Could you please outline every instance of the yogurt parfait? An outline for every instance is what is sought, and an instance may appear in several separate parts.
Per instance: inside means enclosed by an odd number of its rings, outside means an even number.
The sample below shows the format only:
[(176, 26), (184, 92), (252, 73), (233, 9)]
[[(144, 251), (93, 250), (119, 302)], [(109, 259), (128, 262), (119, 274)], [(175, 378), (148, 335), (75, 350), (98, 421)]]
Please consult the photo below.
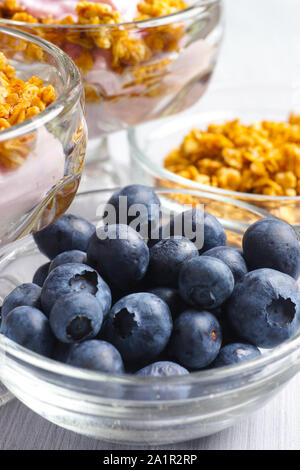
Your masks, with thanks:
[(79, 182), (83, 164), (83, 158), (86, 146), (86, 125), (84, 120), (82, 99), (83, 91), (79, 73), (69, 58), (55, 47), (37, 38), (33, 38), (24, 33), (1, 27), (0, 32), (0, 207), (0, 246), (50, 223), (65, 211), (75, 195)]
[(89, 1), (67, 0), (0, 0), (0, 23), (24, 29), (52, 42), (69, 54), (81, 71), (84, 83), (87, 106), (87, 116), (89, 135), (90, 148), (96, 148), (102, 137), (110, 133), (131, 127), (150, 120), (167, 116), (184, 110), (198, 101), (206, 89), (213, 71), (222, 34), (221, 17), (221, 0), (101, 0)]

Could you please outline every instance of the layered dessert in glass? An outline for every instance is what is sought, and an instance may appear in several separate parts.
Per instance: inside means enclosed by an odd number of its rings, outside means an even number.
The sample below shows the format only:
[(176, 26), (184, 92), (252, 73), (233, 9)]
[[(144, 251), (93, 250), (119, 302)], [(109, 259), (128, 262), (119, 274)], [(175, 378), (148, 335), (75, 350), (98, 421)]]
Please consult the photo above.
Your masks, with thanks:
[(87, 105), (87, 117), (89, 133), (89, 154), (93, 153), (99, 159), (101, 138), (110, 133), (137, 125), (155, 118), (160, 118), (182, 111), (197, 102), (204, 92), (213, 71), (222, 34), (221, 15), (221, 0), (103, 0), (89, 1), (67, 0), (0, 0), (0, 22), (29, 31), (54, 43), (70, 55), (80, 69), (84, 82)]
[(36, 230), (50, 223), (65, 211), (72, 201), (78, 188), (86, 146), (86, 126), (83, 107), (83, 88), (79, 72), (68, 56), (54, 46), (39, 39), (5, 27), (0, 27), (0, 206), (0, 247), (26, 234)]
[[(0, 26), (0, 258), (6, 263), (4, 252), (7, 244), (44, 227), (51, 223), (67, 209), (73, 200), (79, 185), (86, 147), (87, 128), (84, 116), (84, 95), (82, 81), (78, 70), (70, 58), (55, 46), (47, 43), (41, 39), (13, 29)], [(12, 271), (9, 276), (0, 278), (0, 302), (15, 283), (16, 272)], [(11, 396), (0, 382), (0, 406), (10, 400)], [(26, 264), (22, 269), (26, 270)]]

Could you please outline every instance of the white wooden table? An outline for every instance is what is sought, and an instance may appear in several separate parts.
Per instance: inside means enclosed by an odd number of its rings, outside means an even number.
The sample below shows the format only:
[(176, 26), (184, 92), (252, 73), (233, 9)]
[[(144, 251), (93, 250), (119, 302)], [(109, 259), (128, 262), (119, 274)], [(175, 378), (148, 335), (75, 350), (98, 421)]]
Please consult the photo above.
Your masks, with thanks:
[[(280, 82), (286, 81), (287, 86), (300, 86), (300, 56), (299, 52), (300, 36), (299, 20), (300, 16), (300, 0), (225, 0), (227, 30), (219, 62), (214, 79), (236, 82), (251, 80), (255, 81)], [(167, 446), (163, 449), (184, 449), (188, 450), (225, 449), (248, 450), (257, 449), (300, 449), (300, 402), (299, 398), (300, 374), (287, 385), (285, 389), (264, 408), (242, 421), (237, 425), (213, 436), (185, 443)], [(42, 419), (16, 400), (0, 409), (0, 449), (69, 449), (114, 450), (122, 447), (84, 437), (62, 429)]]

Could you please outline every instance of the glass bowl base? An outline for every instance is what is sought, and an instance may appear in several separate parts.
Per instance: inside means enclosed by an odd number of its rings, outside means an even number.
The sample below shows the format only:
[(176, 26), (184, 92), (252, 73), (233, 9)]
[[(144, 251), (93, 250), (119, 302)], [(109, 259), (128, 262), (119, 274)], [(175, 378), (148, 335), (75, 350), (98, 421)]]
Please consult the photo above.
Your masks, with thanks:
[(14, 398), (12, 394), (0, 383), (0, 407), (5, 405), (6, 404)]

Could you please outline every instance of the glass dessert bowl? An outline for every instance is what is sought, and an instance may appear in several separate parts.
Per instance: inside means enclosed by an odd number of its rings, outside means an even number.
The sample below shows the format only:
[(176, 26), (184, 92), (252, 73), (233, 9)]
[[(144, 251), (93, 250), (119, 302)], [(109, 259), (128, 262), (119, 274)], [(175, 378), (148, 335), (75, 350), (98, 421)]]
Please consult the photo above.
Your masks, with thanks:
[[(211, 0), (154, 2), (150, 0), (108, 0), (89, 2), (68, 2), (20, 0), (4, 0), (4, 6), (1, 11), (0, 23), (20, 28), (54, 43), (71, 56), (81, 71), (84, 83), (86, 98), (87, 120), (89, 132), (88, 162), (94, 161), (96, 165), (87, 166), (90, 175), (97, 177), (97, 161), (105, 159), (105, 135), (135, 126), (146, 121), (171, 115), (184, 110), (200, 99), (207, 87), (215, 65), (222, 34), (222, 0)], [(99, 174), (104, 185), (103, 164)], [(113, 180), (113, 168), (107, 178)]]
[[(1, 104), (1, 122), (8, 127), (0, 132), (0, 190), (1, 194), (0, 205), (0, 247), (27, 234), (40, 229), (51, 222), (65, 211), (72, 201), (79, 185), (86, 145), (86, 126), (83, 111), (83, 89), (79, 72), (67, 55), (51, 44), (25, 33), (1, 26), (0, 31), (1, 64), (2, 93), (4, 97)], [(2, 85), (9, 74), (16, 74), (15, 87), (19, 84), (25, 85), (22, 96), (24, 102), (14, 108), (14, 113), (6, 121), (4, 118), (8, 104), (6, 100), (7, 91)], [(42, 79), (45, 87), (38, 91), (41, 97), (50, 90), (55, 96), (47, 107), (36, 95), (34, 103), (41, 109), (25, 108), (36, 91)], [(3, 74), (3, 63), (8, 60), (6, 65), (8, 75)], [(8, 96), (10, 102), (17, 97), (15, 92)], [(27, 112), (32, 113), (32, 117), (23, 120)]]
[[(71, 430), (101, 439), (123, 443), (146, 444), (163, 444), (198, 438), (224, 429), (264, 404), (280, 390), (300, 370), (300, 355), (299, 351), (300, 333), (295, 337), (258, 357), (238, 365), (196, 372), (183, 376), (163, 378), (145, 378), (129, 375), (117, 375), (94, 372), (72, 367), (37, 355), (0, 335), (0, 377), (11, 392), (33, 410), (52, 422)], [(31, 238), (27, 237), (20, 246), (14, 245), (7, 248), (0, 262), (0, 273), (2, 281), (0, 288), (1, 296), (6, 295), (4, 280), (10, 281), (10, 291), (16, 285), (30, 281), (36, 268), (45, 261)], [(75, 199), (70, 210), (73, 214), (82, 216), (95, 223), (101, 219), (100, 215), (113, 192), (104, 190), (79, 194)], [(202, 192), (173, 189), (161, 189), (156, 191), (161, 200), (163, 216), (171, 207), (175, 213), (182, 211), (182, 205), (175, 201), (175, 196), (191, 195), (201, 204), (209, 197), (213, 200), (214, 196), (203, 196)], [(224, 204), (244, 211), (244, 219), (260, 220), (265, 215), (258, 210), (241, 202), (225, 199)], [(224, 222), (231, 245), (239, 246), (243, 226), (235, 227)]]
[[(300, 137), (299, 130), (299, 89), (282, 83), (275, 83), (271, 86), (265, 83), (236, 83), (221, 82), (213, 85), (203, 99), (200, 106), (182, 115), (160, 122), (149, 123), (129, 131), (131, 166), (130, 176), (132, 181), (151, 186), (182, 187), (198, 190), (218, 197), (220, 202), (209, 203), (209, 209), (214, 215), (236, 222), (243, 222), (236, 211), (226, 212), (222, 206), (222, 198), (230, 198), (247, 203), (288, 222), (299, 230), (300, 224), (300, 197), (297, 189), (298, 173), (297, 167)], [(166, 159), (169, 155), (172, 166), (172, 150), (179, 148), (192, 129), (204, 131), (212, 124), (222, 134), (218, 125), (234, 122), (237, 118), (244, 125), (253, 125), (254, 130), (260, 129), (259, 138), (266, 129), (261, 130), (261, 123), (265, 124), (278, 140), (278, 157), (284, 157), (281, 167), (269, 173), (273, 176), (264, 178), (266, 186), (257, 189), (271, 189), (269, 193), (258, 190), (238, 191), (233, 188), (229, 189), (201, 183), (198, 171), (194, 179), (188, 176), (184, 177), (166, 168)], [(202, 155), (193, 154), (193, 147), (190, 156), (178, 160), (174, 163), (179, 169), (182, 162), (182, 170), (195, 170), (201, 162)], [(278, 191), (277, 170), (280, 176), (292, 177), (293, 185), (291, 192), (292, 196), (287, 195), (289, 191)], [(212, 146), (204, 156), (207, 162), (213, 150)], [(277, 155), (266, 164), (276, 164)], [(252, 162), (257, 162), (260, 156), (258, 151)], [(200, 177), (211, 175), (204, 169)], [(263, 144), (270, 145), (270, 141), (261, 139)], [(286, 142), (281, 143), (281, 137), (286, 137)], [(230, 161), (226, 168), (233, 169)], [(215, 162), (220, 152), (216, 150)], [(257, 176), (258, 181), (263, 180), (262, 176)], [(290, 113), (294, 113), (289, 124)], [(249, 180), (254, 175), (250, 173)], [(190, 198), (189, 203), (194, 203)]]

